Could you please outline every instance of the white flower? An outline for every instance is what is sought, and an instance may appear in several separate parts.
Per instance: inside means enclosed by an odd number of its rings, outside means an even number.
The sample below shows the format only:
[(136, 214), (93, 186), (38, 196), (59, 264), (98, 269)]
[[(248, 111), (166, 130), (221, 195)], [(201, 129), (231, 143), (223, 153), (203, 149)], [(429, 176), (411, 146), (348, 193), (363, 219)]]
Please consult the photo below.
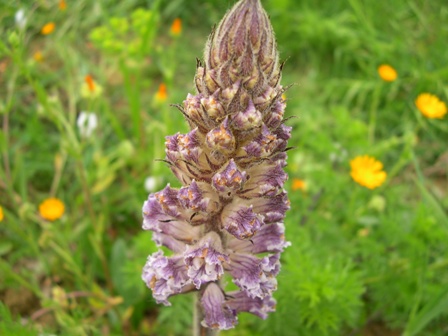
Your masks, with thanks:
[(23, 29), (25, 26), (27, 22), (27, 20), (25, 16), (25, 12), (23, 9), (19, 9), (15, 14), (15, 22), (17, 26), (21, 29)]
[(78, 117), (77, 121), (77, 125), (79, 129), (80, 135), (85, 138), (87, 138), (91, 136), (93, 132), (97, 127), (98, 124), (97, 117), (95, 113), (82, 111), (81, 112)]
[(144, 187), (145, 185), (145, 190), (148, 192), (152, 192), (155, 190), (156, 190), (158, 184), (157, 182), (157, 178), (152, 176), (150, 176), (145, 179)]

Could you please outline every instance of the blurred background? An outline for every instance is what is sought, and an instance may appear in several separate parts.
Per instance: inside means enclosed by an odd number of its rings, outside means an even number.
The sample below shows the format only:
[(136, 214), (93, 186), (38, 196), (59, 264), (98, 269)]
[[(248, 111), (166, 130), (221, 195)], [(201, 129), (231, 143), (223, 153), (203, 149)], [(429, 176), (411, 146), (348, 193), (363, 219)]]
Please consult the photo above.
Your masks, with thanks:
[[(165, 136), (189, 130), (180, 112), (169, 104), (182, 104), (188, 93), (195, 93), (193, 82), (197, 58), (201, 58), (207, 36), (234, 1), (190, 0), (128, 0), (0, 1), (0, 335), (191, 335), (192, 295), (171, 297), (172, 307), (157, 305), (140, 277), (147, 256), (157, 250), (150, 233), (141, 230), (141, 208), (149, 193), (160, 190), (168, 183), (177, 188), (180, 184), (163, 162)], [(221, 335), (379, 335), (448, 335), (448, 118), (445, 114), (448, 97), (448, 3), (444, 0), (398, 0), (389, 2), (370, 0), (262, 0), (271, 18), (284, 66), (283, 85), (295, 84), (286, 92), (288, 124), (293, 127), (287, 170), (289, 177), (286, 186), (292, 204), (286, 219), (286, 237), (292, 244), (282, 256), (282, 270), (278, 278), (277, 311), (263, 321), (249, 314), (240, 314), (238, 327)], [(373, 186), (365, 181), (371, 177), (378, 183)], [(387, 177), (377, 178), (382, 171)]]

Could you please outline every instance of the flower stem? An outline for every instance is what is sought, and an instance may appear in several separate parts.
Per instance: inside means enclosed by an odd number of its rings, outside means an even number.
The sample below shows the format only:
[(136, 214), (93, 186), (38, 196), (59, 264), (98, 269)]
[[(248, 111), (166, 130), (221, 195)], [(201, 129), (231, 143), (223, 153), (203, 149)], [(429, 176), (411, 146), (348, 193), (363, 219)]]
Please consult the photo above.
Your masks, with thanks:
[(372, 103), (370, 110), (370, 115), (368, 129), (368, 138), (370, 145), (373, 145), (375, 138), (376, 121), (377, 117), (377, 112), (380, 100), (381, 95), (382, 87), (381, 85), (377, 85), (373, 92)]

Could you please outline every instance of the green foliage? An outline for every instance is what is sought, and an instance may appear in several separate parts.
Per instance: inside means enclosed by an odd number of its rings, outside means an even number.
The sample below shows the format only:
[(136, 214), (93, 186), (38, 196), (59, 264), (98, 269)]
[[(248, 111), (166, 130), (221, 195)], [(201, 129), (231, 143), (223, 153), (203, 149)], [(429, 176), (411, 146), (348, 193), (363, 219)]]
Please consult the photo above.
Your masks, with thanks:
[[(67, 1), (67, 10), (58, 10), (57, 1), (0, 1), (0, 203), (4, 216), (0, 226), (0, 335), (35, 335), (39, 332), (62, 335), (190, 335), (193, 295), (171, 297), (172, 307), (157, 305), (140, 277), (146, 257), (157, 250), (150, 233), (141, 231), (141, 206), (148, 193), (143, 186), (146, 176), (156, 177), (158, 190), (168, 183), (180, 185), (163, 162), (165, 136), (188, 129), (180, 113), (167, 104), (181, 103), (194, 88), (195, 57), (200, 57), (212, 25), (218, 22), (230, 3), (211, 0), (110, 1)], [(241, 314), (238, 327), (221, 335), (283, 335), (287, 336), (370, 335), (374, 329), (385, 335), (394, 332), (406, 335), (441, 336), (448, 332), (447, 288), (448, 278), (448, 220), (447, 119), (426, 119), (414, 105), (417, 95), (428, 91), (448, 103), (446, 42), (448, 38), (448, 7), (445, 1), (378, 1), (372, 0), (328, 1), (262, 0), (272, 20), (281, 54), (286, 61), (283, 84), (295, 83), (286, 93), (288, 123), (293, 129), (288, 163), (290, 207), (286, 220), (286, 238), (293, 244), (284, 252), (276, 297), (278, 310), (263, 321), (249, 314)], [(350, 177), (350, 160), (359, 155), (370, 155), (382, 162), (388, 175), (385, 183), (374, 191), (357, 185)], [(65, 214), (53, 223), (39, 216), (39, 203), (50, 197), (57, 197), (65, 203)], [(76, 122), (81, 111), (95, 112), (99, 124), (90, 137), (83, 137)], [(381, 80), (376, 70), (380, 64), (390, 64), (399, 72), (394, 83)], [(168, 33), (175, 17), (182, 17), (183, 29), (180, 39)], [(54, 21), (57, 29), (50, 35), (39, 34), (43, 24)], [(22, 29), (13, 17), (23, 7), (26, 23)], [(101, 93), (88, 90), (85, 77), (90, 74)], [(167, 101), (156, 95), (161, 82), (167, 85)], [(293, 184), (297, 178), (305, 182), (303, 190)], [(22, 326), (19, 315), (29, 323)], [(12, 293), (23, 292), (19, 299)]]
[(13, 319), (12, 315), (7, 306), (0, 302), (0, 333), (3, 335), (27, 336), (32, 336), (36, 335), (36, 330), (30, 325), (26, 326), (20, 325), (20, 321)]
[(338, 253), (332, 253), (328, 251), (317, 251), (312, 246), (312, 241), (303, 230), (296, 230), (293, 228), (289, 229), (300, 237), (300, 242), (292, 246), (285, 257), (282, 274), (279, 279), (278, 302), (279, 319), (274, 317), (272, 322), (268, 321), (268, 327), (262, 331), (268, 334), (281, 333), (285, 335), (293, 335), (300, 329), (302, 335), (333, 335), (344, 326), (355, 326), (360, 316), (362, 305), (361, 296), (364, 290), (359, 273), (349, 260), (344, 260), (344, 256)]
[(437, 317), (443, 314), (448, 308), (448, 287), (443, 289), (439, 295), (434, 297), (431, 302), (424, 306), (417, 316), (411, 319), (407, 325), (404, 335), (409, 336), (413, 335), (417, 335), (427, 324)]
[(147, 10), (139, 8), (131, 13), (130, 20), (123, 17), (114, 17), (110, 18), (107, 24), (96, 28), (91, 31), (90, 38), (99, 49), (116, 56), (117, 54), (124, 58), (135, 57), (139, 57), (148, 53), (147, 49), (149, 46), (148, 39), (153, 35), (151, 27), (154, 27), (158, 19), (157, 12)]

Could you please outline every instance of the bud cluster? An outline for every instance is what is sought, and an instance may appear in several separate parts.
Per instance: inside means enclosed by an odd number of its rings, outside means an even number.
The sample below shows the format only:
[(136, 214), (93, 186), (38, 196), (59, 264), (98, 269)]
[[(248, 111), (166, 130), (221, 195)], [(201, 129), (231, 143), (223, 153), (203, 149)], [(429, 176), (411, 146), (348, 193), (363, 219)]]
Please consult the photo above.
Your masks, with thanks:
[[(204, 318), (202, 326), (217, 329), (230, 329), (237, 323), (237, 313), (246, 311), (266, 319), (267, 313), (275, 310), (275, 300), (271, 297), (277, 286), (276, 276), (280, 269), (280, 253), (290, 244), (285, 241), (283, 219), (290, 204), (283, 186), (287, 176), (283, 169), (286, 164), (286, 151), (291, 128), (283, 124), (285, 102), (281, 95), (284, 91), (280, 84), (281, 73), (275, 39), (270, 21), (259, 0), (240, 0), (225, 16), (209, 38), (205, 51), (204, 62), (199, 61), (195, 78), (197, 94), (188, 96), (180, 108), (192, 130), (186, 134), (177, 134), (166, 137), (166, 161), (183, 186), (179, 189), (167, 186), (161, 191), (151, 194), (143, 206), (143, 229), (153, 231), (153, 238), (156, 243), (173, 251), (173, 256), (165, 256), (161, 250), (148, 257), (142, 277), (158, 303), (169, 305), (168, 298), (173, 295), (193, 291), (199, 292)], [(228, 292), (223, 280), (230, 279), (240, 289)]]

